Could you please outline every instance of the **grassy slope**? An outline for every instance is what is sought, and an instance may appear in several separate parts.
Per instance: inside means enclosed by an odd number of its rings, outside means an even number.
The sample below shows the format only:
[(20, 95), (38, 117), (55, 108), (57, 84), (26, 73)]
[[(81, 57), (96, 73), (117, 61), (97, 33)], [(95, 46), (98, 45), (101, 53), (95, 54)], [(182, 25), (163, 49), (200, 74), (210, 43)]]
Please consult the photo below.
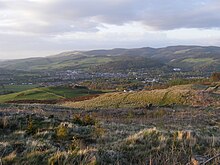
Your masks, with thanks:
[(60, 99), (71, 98), (81, 96), (85, 96), (90, 94), (97, 93), (96, 91), (89, 91), (86, 89), (73, 89), (66, 87), (50, 87), (46, 88), (36, 88), (24, 91), (11, 94), (5, 95), (0, 96), (0, 103), (16, 100), (56, 100)]
[(211, 63), (215, 61), (213, 58), (186, 58), (188, 59), (184, 59), (183, 62), (197, 63)]
[[(210, 97), (208, 92), (203, 95), (202, 95), (200, 90), (196, 90), (192, 88), (192, 85), (183, 85), (179, 86), (175, 86), (167, 89), (154, 90), (150, 91), (145, 91), (126, 93), (117, 93), (105, 94), (91, 100), (87, 100), (82, 102), (69, 102), (65, 103), (65, 106), (69, 106), (72, 107), (85, 109), (100, 108), (138, 108), (145, 107), (146, 105), (151, 103), (155, 105), (169, 105), (175, 103), (175, 104), (188, 105), (208, 105), (206, 104), (215, 105), (219, 105), (219, 101), (212, 100), (215, 99), (220, 99), (218, 98), (212, 98)], [(209, 101), (204, 99), (203, 97), (209, 98)]]
[(94, 65), (106, 63), (112, 61), (112, 59), (111, 57), (103, 56), (94, 56), (74, 55), (69, 57), (67, 56), (56, 57), (40, 58), (32, 59), (16, 60), (12, 60), (4, 63), (0, 63), (2, 68), (12, 69), (31, 70), (51, 70), (55, 69), (74, 68), (86, 68), (90, 67)]
[(50, 69), (54, 69), (71, 68), (87, 68), (94, 65), (109, 62), (111, 61), (111, 58), (105, 57), (84, 57), (80, 59), (62, 60), (64, 61), (60, 60), (61, 61), (51, 63), (47, 65), (37, 65), (32, 68), (34, 70)]
[(219, 63), (220, 61), (218, 59), (208, 58), (185, 58), (184, 60), (180, 61), (175, 64), (173, 64), (178, 66), (178, 65), (183, 68), (185, 67), (186, 68), (190, 68), (194, 70), (205, 70), (215, 72), (213, 71), (218, 71), (220, 67), (219, 68)]
[(3, 91), (14, 92), (19, 92), (31, 89), (38, 87), (38, 85), (5, 85), (3, 90), (2, 86), (1, 88), (0, 86), (0, 93), (5, 92)]

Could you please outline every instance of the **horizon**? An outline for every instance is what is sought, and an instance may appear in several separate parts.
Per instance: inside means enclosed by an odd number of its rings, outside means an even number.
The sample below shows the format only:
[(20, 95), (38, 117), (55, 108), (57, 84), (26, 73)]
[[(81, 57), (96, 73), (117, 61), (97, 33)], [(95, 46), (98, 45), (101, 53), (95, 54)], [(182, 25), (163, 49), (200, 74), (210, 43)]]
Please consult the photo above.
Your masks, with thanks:
[(63, 52), (75, 50), (83, 50), (112, 49), (118, 47), (122, 48), (159, 47), (165, 47), (173, 45), (183, 45), (220, 46), (220, 16), (218, 12), (220, 9), (220, 2), (217, 0), (186, 0), (188, 1), (174, 0), (167, 1), (159, 0), (140, 0), (136, 1), (128, 0), (119, 0), (115, 1), (105, 0), (87, 0), (83, 1), (75, 0), (23, 0), (16, 2), (12, 0), (0, 0), (0, 35), (1, 39), (0, 44), (0, 59), (19, 59), (35, 57), (43, 57), (56, 54), (59, 52)]

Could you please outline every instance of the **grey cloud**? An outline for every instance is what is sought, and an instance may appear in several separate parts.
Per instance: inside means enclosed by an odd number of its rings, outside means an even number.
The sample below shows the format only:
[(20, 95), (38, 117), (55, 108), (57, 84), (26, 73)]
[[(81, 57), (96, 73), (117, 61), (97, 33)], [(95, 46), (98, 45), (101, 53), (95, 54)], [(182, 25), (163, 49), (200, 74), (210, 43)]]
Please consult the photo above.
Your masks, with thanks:
[[(218, 13), (220, 10), (220, 2), (217, 0), (168, 0), (124, 0), (85, 0), (81, 1), (77, 0), (57, 0), (43, 7), (42, 18), (47, 20), (51, 20), (51, 24), (60, 20), (65, 20), (76, 24), (76, 26), (79, 25), (81, 20), (85, 22), (94, 21), (93, 24), (90, 24), (92, 28), (100, 25), (100, 23), (105, 23), (119, 25), (135, 21), (143, 22), (143, 23), (156, 29), (167, 30), (181, 28), (211, 28), (220, 27), (220, 16)], [(84, 31), (83, 27), (81, 31)], [(77, 29), (80, 30), (80, 27)]]
[[(51, 0), (43, 2), (34, 2), (26, 0), (18, 1), (9, 0), (7, 1), (0, 1), (6, 8), (12, 12), (18, 12), (17, 16), (21, 25), (18, 27), (9, 27), (9, 28), (21, 31), (40, 33), (61, 33), (75, 31), (98, 31), (97, 27), (104, 23), (118, 25), (135, 21), (142, 22), (146, 25), (161, 30), (168, 30), (180, 28), (220, 28), (220, 16), (218, 13), (220, 10), (220, 2), (217, 0), (154, 0), (82, 0)], [(30, 18), (22, 21), (23, 15), (19, 15), (20, 10), (31, 14)], [(44, 22), (47, 24), (41, 24), (37, 22), (39, 20)]]
[[(170, 39), (165, 36), (149, 35), (147, 31), (139, 34), (141, 36), (129, 35), (129, 26), (126, 33), (121, 34), (117, 33), (117, 30), (113, 31), (106, 29), (100, 36), (99, 30), (106, 24), (119, 25), (133, 26), (129, 23), (138, 22), (136, 26), (142, 26), (142, 23), (152, 28), (156, 33), (163, 31), (166, 35), (166, 30), (170, 30), (182, 28), (220, 28), (220, 0), (18, 0), (0, 0), (0, 58), (8, 58), (7, 54), (17, 58), (16, 56), (21, 57), (21, 53), (26, 56), (34, 55), (38, 56), (47, 54), (53, 52), (77, 49), (94, 49), (103, 48), (126, 47), (152, 46), (156, 47), (179, 44), (204, 44), (208, 43), (219, 44), (219, 38), (208, 41), (192, 40)], [(82, 31), (84, 36), (80, 36)], [(68, 35), (67, 39), (64, 37)], [(72, 36), (72, 34), (77, 34)]]
[(215, 0), (205, 0), (201, 1), (195, 0), (196, 1), (188, 0), (183, 1), (179, 0), (173, 0), (172, 2), (168, 4), (162, 3), (162, 4), (157, 6), (157, 7), (152, 4), (142, 12), (142, 19), (145, 24), (153, 27), (156, 29), (169, 30), (181, 28), (219, 28), (220, 26), (220, 16), (217, 11), (220, 11), (220, 5), (219, 1)]
[(98, 49), (102, 48), (127, 47), (140, 47), (140, 45), (145, 45), (154, 46), (158, 44), (166, 42), (168, 40), (164, 34), (151, 34), (147, 33), (142, 36), (135, 38), (127, 38), (122, 34), (116, 34), (112, 33), (97, 37), (91, 33), (86, 39), (85, 37), (79, 38), (72, 36), (67, 35), (67, 39), (61, 35), (59, 39), (57, 36), (52, 36), (42, 37), (38, 35), (34, 35), (20, 34), (21, 33), (15, 34), (10, 34), (0, 33), (0, 59), (11, 58), (21, 58), (35, 56), (41, 56), (55, 54), (58, 52), (73, 50), (79, 50)]

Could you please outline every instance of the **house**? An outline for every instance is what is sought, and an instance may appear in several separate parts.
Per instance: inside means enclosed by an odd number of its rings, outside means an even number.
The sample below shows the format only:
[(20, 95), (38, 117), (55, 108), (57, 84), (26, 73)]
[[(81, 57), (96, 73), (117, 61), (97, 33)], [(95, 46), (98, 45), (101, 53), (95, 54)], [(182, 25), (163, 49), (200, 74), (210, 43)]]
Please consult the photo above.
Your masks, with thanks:
[(173, 68), (173, 72), (174, 71), (178, 72), (181, 71), (181, 68)]

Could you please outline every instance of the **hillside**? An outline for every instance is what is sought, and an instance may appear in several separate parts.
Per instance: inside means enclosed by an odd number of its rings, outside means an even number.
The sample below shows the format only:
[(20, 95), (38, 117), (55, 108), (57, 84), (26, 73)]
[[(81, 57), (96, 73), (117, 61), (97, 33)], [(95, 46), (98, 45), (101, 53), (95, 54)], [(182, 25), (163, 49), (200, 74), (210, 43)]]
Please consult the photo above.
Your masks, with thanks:
[(120, 59), (106, 63), (98, 65), (91, 67), (91, 70), (94, 71), (111, 72), (124, 72), (127, 70), (135, 70), (133, 71), (144, 68), (145, 69), (160, 69), (165, 71), (166, 70), (170, 68), (163, 63), (157, 60), (149, 58), (141, 57), (133, 57), (121, 56)]
[[(40, 58), (34, 58), (24, 59), (18, 60), (0, 61), (0, 67), (6, 69), (33, 70), (41, 70), (45, 69), (49, 70), (66, 69), (87, 69), (92, 67), (96, 67), (101, 65), (101, 67), (106, 66), (105, 68), (112, 64), (118, 63), (117, 66), (120, 65), (120, 61), (125, 62), (129, 57), (133, 57), (133, 60), (139, 62), (140, 57), (154, 60), (159, 66), (162, 62), (164, 65), (168, 65), (172, 67), (180, 67), (185, 70), (194, 71), (220, 71), (220, 47), (206, 46), (169, 46), (171, 47), (159, 48), (151, 48), (147, 47), (143, 48), (127, 49), (120, 49), (102, 50), (80, 51), (65, 52), (57, 55)], [(126, 66), (130, 68), (130, 65)]]
[(4, 95), (0, 95), (0, 103), (10, 102), (17, 101), (36, 101), (40, 100), (47, 101), (53, 100), (68, 99), (77, 97), (90, 95), (92, 94), (96, 94), (100, 93), (100, 92), (87, 89), (80, 89), (74, 88), (74, 89), (67, 87), (45, 87), (43, 88), (36, 88), (27, 90), (20, 92)]
[(0, 89), (0, 95), (12, 93), (24, 91), (30, 89), (36, 88), (39, 86), (37, 85), (3, 85), (5, 86), (1, 86)]
[(98, 97), (93, 99), (80, 102), (68, 102), (63, 105), (76, 108), (89, 109), (100, 109), (135, 108), (145, 108), (150, 104), (158, 106), (178, 104), (176, 105), (191, 105), (195, 106), (199, 105), (208, 106), (220, 106), (219, 97), (220, 99), (219, 88), (219, 84), (213, 87), (196, 85), (185, 85), (175, 86), (165, 89), (158, 89), (150, 91), (131, 92), (123, 93), (117, 92), (108, 94), (104, 94)]
[(186, 70), (201, 71), (219, 71), (220, 69), (220, 48), (212, 46), (208, 47), (194, 46), (181, 46), (177, 47), (173, 46), (174, 47), (162, 48), (160, 49), (158, 54), (157, 54), (153, 57), (156, 58), (161, 59), (167, 61), (169, 65), (186, 69)]

